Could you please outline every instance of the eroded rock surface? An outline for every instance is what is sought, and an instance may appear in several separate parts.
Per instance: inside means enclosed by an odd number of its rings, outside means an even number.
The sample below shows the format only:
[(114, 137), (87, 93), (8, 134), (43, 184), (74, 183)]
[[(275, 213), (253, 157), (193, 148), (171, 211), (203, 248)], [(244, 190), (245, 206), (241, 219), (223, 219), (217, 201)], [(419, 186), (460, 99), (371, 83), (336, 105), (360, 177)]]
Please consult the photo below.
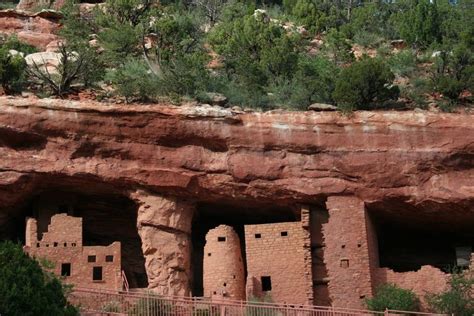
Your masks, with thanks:
[(147, 272), (149, 287), (164, 295), (175, 296), (186, 296), (190, 294), (191, 263), (191, 223), (194, 209), (193, 205), (173, 198), (168, 198), (155, 195), (142, 191), (138, 191), (131, 194), (132, 199), (136, 201), (139, 206), (137, 223), (138, 231), (142, 241), (142, 248), (145, 259), (145, 268)]
[(0, 11), (0, 34), (2, 33), (8, 36), (12, 35), (16, 35), (18, 39), (39, 49), (40, 50), (45, 50), (48, 44), (59, 39), (57, 35), (56, 35), (60, 27), (60, 22), (61, 15), (57, 12), (47, 10), (36, 13), (29, 13), (24, 11), (12, 10)]

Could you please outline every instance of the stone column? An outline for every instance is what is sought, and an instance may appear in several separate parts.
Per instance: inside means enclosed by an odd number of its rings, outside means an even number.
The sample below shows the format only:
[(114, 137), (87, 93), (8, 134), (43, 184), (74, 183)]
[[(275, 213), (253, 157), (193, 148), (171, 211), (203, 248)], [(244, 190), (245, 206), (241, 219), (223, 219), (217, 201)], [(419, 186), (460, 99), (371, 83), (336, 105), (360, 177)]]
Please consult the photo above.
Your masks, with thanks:
[(323, 225), (323, 229), (325, 248), (324, 260), (328, 271), (329, 281), (329, 291), (333, 306), (351, 308), (364, 308), (364, 299), (372, 295), (371, 264), (370, 254), (373, 249), (369, 249), (368, 224), (368, 216), (365, 209), (364, 202), (355, 197), (342, 197), (334, 196), (328, 198), (326, 203), (329, 213), (329, 219), (328, 223)]
[(179, 200), (177, 198), (160, 196), (143, 191), (132, 192), (131, 197), (139, 206), (137, 224), (138, 232), (141, 238), (146, 270), (150, 289), (161, 295), (176, 296), (190, 296), (191, 270), (191, 227), (194, 205), (188, 202)]

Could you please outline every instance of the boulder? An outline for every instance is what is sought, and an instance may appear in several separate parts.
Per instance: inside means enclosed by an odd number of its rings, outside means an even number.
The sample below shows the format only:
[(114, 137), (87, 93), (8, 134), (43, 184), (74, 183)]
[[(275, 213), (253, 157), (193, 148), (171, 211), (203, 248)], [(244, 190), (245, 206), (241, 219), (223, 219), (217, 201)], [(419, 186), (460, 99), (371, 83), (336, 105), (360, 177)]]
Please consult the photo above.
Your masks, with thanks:
[(46, 71), (52, 74), (57, 73), (57, 69), (60, 63), (61, 54), (54, 52), (39, 52), (37, 53), (30, 54), (25, 57), (26, 62), (29, 67), (33, 67), (37, 66), (41, 71)]
[(224, 106), (227, 102), (228, 100), (226, 96), (220, 93), (208, 92), (206, 94), (209, 99), (210, 100), (208, 100), (211, 105)]
[(319, 103), (315, 103), (308, 106), (308, 110), (317, 111), (335, 111), (339, 109), (336, 106), (328, 104)]

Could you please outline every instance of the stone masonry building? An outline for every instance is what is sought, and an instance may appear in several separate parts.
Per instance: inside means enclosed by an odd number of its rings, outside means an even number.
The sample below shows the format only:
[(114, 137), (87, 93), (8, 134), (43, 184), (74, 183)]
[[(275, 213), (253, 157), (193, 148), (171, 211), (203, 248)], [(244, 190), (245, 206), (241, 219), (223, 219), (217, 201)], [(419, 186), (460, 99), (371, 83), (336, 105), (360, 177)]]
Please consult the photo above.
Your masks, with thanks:
[(250, 297), (255, 296), (260, 297), (268, 295), (272, 301), (279, 302), (307, 304), (308, 300), (305, 285), (307, 278), (307, 274), (305, 270), (304, 253), (305, 249), (303, 248), (304, 236), (304, 231), (300, 222), (287, 222), (282, 223), (251, 225), (245, 225), (245, 240), (246, 246), (247, 268), (248, 273), (247, 280), (248, 289), (247, 294)]
[(121, 247), (120, 242), (115, 242), (108, 246), (83, 246), (82, 225), (82, 218), (70, 216), (66, 214), (62, 213), (51, 216), (51, 223), (47, 227), (47, 231), (41, 234), (38, 230), (38, 221), (34, 218), (27, 218), (26, 223), (25, 251), (34, 257), (46, 259), (54, 264), (53, 272), (57, 275), (63, 277), (66, 283), (73, 284), (78, 287), (89, 288), (115, 290), (122, 290), (122, 286), (123, 282), (121, 268)]
[(204, 250), (204, 296), (230, 298), (236, 300), (241, 300), (245, 299), (245, 283), (244, 264), (242, 258), (240, 242), (239, 237), (231, 226), (221, 225), (207, 232), (206, 238), (206, 242)]

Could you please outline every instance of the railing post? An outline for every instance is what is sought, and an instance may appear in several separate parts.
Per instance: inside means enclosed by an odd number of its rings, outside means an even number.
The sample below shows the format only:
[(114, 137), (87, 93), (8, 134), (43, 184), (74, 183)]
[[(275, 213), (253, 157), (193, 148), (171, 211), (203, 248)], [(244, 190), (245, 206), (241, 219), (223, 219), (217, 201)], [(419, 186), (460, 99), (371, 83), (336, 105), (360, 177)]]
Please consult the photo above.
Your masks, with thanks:
[(384, 312), (384, 316), (388, 316), (389, 314), (388, 308), (386, 308)]

